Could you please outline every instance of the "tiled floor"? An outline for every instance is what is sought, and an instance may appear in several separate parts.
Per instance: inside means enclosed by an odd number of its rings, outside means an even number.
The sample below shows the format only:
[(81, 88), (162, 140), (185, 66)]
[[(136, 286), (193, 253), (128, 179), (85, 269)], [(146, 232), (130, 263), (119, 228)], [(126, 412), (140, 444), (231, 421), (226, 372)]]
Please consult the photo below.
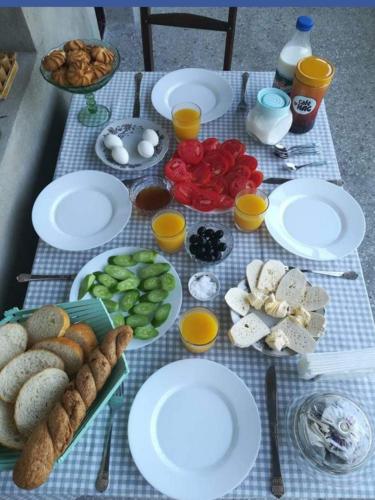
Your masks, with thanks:
[[(335, 79), (327, 97), (326, 103), (339, 163), (347, 188), (361, 204), (365, 212), (367, 223), (367, 233), (360, 250), (366, 280), (372, 306), (375, 311), (375, 231), (375, 122), (374, 118), (375, 86), (375, 9), (285, 8), (239, 8), (238, 14), (232, 68), (236, 70), (273, 70), (280, 50), (293, 33), (296, 16), (303, 14), (311, 15), (315, 22), (312, 39), (314, 53), (329, 58), (336, 65), (337, 71)], [(154, 27), (155, 69), (168, 71), (182, 67), (201, 67), (221, 69), (223, 63), (224, 35), (212, 32), (160, 27)], [(134, 70), (143, 69), (141, 41), (138, 16), (138, 9), (107, 9), (107, 23), (106, 38), (120, 48), (123, 70)], [(225, 19), (227, 9), (221, 8), (183, 9), (183, 10)], [(167, 11), (158, 7), (157, 11)]]

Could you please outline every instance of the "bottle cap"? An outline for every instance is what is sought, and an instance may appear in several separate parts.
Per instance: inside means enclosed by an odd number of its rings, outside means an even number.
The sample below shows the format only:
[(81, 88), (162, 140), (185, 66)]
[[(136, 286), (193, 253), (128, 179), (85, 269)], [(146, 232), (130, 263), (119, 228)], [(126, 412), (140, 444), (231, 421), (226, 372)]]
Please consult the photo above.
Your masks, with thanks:
[(266, 88), (259, 91), (257, 98), (261, 105), (269, 109), (275, 110), (279, 110), (290, 106), (290, 99), (287, 94), (279, 89), (273, 88)]
[(296, 23), (296, 27), (299, 31), (306, 32), (310, 31), (313, 27), (314, 26), (314, 22), (312, 18), (308, 16), (299, 16)]
[(297, 64), (295, 75), (295, 78), (301, 82), (311, 87), (315, 87), (316, 88), (325, 86), (330, 84), (333, 78), (335, 72), (335, 68), (328, 60), (315, 56), (309, 56), (300, 60)]

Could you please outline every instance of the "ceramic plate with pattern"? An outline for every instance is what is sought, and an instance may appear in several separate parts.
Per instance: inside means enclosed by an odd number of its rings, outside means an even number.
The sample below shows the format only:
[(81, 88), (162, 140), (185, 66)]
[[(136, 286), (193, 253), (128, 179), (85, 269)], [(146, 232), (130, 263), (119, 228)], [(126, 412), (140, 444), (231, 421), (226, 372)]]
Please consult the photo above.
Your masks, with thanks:
[[(97, 155), (103, 163), (117, 170), (129, 172), (134, 171), (139, 171), (147, 169), (162, 161), (168, 151), (169, 139), (166, 131), (159, 125), (151, 121), (140, 118), (128, 118), (115, 121), (106, 126), (98, 136), (95, 147), (95, 151)], [(125, 165), (120, 165), (113, 160), (111, 154), (111, 150), (105, 147), (104, 142), (104, 137), (110, 133), (118, 136), (122, 141), (129, 154), (129, 162)], [(140, 156), (137, 150), (138, 143), (142, 140), (143, 131), (147, 129), (153, 129), (159, 135), (159, 143), (155, 148), (155, 153), (151, 158), (147, 159)]]

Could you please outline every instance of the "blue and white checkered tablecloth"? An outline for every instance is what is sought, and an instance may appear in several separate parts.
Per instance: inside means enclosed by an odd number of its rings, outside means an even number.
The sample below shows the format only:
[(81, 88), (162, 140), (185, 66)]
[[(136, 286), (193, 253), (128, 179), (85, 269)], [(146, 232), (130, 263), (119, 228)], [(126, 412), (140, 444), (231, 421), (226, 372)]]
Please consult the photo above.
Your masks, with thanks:
[[(220, 317), (221, 335), (214, 348), (205, 357), (223, 364), (238, 374), (245, 382), (253, 393), (261, 415), (263, 435), (259, 456), (253, 469), (243, 483), (225, 498), (231, 499), (250, 498), (270, 498), (270, 446), (266, 408), (265, 385), (265, 372), (271, 361), (252, 349), (240, 350), (231, 346), (225, 333), (230, 325), (229, 312), (223, 301), (225, 289), (237, 284), (244, 275), (245, 265), (253, 258), (275, 258), (293, 266), (318, 268), (328, 270), (354, 270), (361, 274), (359, 280), (349, 281), (313, 275), (310, 280), (315, 284), (325, 286), (332, 300), (327, 310), (327, 332), (318, 345), (318, 351), (362, 348), (375, 345), (374, 325), (357, 252), (339, 261), (317, 263), (298, 258), (279, 247), (264, 228), (254, 234), (247, 235), (234, 231), (235, 247), (229, 258), (215, 269), (221, 283), (222, 294), (210, 304)], [(320, 475), (318, 479), (299, 467), (286, 433), (285, 416), (287, 408), (296, 397), (319, 388), (328, 388), (352, 395), (367, 408), (375, 421), (375, 382), (371, 377), (332, 383), (300, 381), (296, 375), (296, 358), (277, 361), (280, 426), (281, 465), (285, 483), (286, 498), (302, 499), (325, 498), (375, 498), (375, 460), (361, 473), (354, 477), (342, 477), (339, 481)], [(131, 372), (125, 383), (127, 397), (125, 406), (114, 427), (111, 461), (111, 482), (106, 494), (113, 497), (150, 499), (162, 497), (142, 477), (131, 459), (127, 438), (127, 418), (132, 400), (144, 381), (160, 367), (175, 360), (192, 356), (181, 346), (176, 324), (167, 334), (148, 347), (127, 354)], [(91, 428), (65, 462), (57, 467), (47, 483), (34, 493), (45, 498), (71, 495), (75, 496), (96, 494), (94, 484), (100, 461), (108, 413), (108, 407), (99, 415)], [(126, 245), (138, 245), (142, 247), (154, 247), (149, 220), (133, 213), (131, 220), (125, 229), (111, 242), (99, 248), (83, 252), (63, 252), (39, 242), (33, 269), (33, 273), (73, 273), (94, 256), (108, 249)], [(92, 169), (105, 171), (122, 178), (121, 173), (104, 166), (95, 155), (94, 145), (99, 130), (82, 127), (77, 121), (76, 114), (84, 103), (81, 96), (73, 98), (56, 170), (56, 177), (81, 169)], [(240, 93), (241, 72), (220, 73), (228, 80), (234, 91), (234, 99), (230, 111), (218, 120), (202, 126), (201, 137), (215, 136), (220, 139), (237, 138), (246, 143), (248, 152), (255, 155), (265, 176), (289, 176), (281, 167), (282, 160), (274, 157), (269, 149), (252, 141), (245, 132), (244, 115), (235, 112)], [(329, 179), (340, 177), (324, 104), (319, 113), (314, 129), (304, 136), (290, 135), (284, 141), (289, 145), (314, 141), (319, 143), (328, 166), (300, 170), (293, 175), (298, 178), (311, 176)], [(111, 107), (113, 120), (132, 115), (134, 88), (134, 73), (118, 73), (108, 85), (97, 93), (97, 101)], [(58, 282), (38, 283), (29, 285), (25, 307), (36, 306), (48, 303), (58, 303), (68, 299), (70, 283)], [(141, 115), (162, 124), (172, 134), (171, 123), (164, 119), (153, 109), (150, 97), (152, 88), (162, 73), (145, 73), (142, 82)], [(184, 289), (183, 310), (196, 305), (186, 290), (188, 277), (196, 270), (186, 253), (181, 252), (170, 257), (181, 278)], [(249, 84), (249, 102), (253, 105), (258, 90), (272, 84), (272, 73), (251, 73)], [(12, 483), (10, 473), (3, 471), (0, 475), (0, 496), (23, 495)], [(206, 218), (190, 210), (184, 210), (188, 223)], [(219, 216), (223, 223), (232, 225), (231, 214)], [(265, 186), (270, 191), (272, 186)]]

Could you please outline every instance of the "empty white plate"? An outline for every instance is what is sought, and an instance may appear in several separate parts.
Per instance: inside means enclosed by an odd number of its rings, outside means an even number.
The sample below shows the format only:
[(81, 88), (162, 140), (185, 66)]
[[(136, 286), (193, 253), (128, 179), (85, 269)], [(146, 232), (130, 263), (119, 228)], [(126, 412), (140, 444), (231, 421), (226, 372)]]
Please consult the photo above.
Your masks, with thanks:
[(362, 209), (355, 199), (345, 190), (326, 181), (312, 178), (291, 180), (277, 188), (269, 196), (270, 204), (265, 219), (268, 230), (274, 239), (283, 247), (290, 252), (302, 257), (314, 260), (331, 260), (344, 257), (356, 250), (362, 241), (365, 233), (365, 219)]
[(128, 190), (120, 180), (109, 174), (98, 171), (83, 170), (60, 177), (44, 188), (35, 201), (32, 212), (32, 222), (35, 230), (40, 238), (52, 246), (62, 250), (77, 251), (87, 250), (101, 245), (113, 239), (127, 224), (131, 215), (132, 208)]
[(232, 104), (233, 94), (232, 90), (228, 82), (223, 78), (213, 71), (197, 68), (186, 68), (169, 73), (160, 79), (155, 85), (152, 91), (151, 98), (154, 107), (161, 115), (170, 120), (172, 119), (171, 113), (173, 107), (177, 104), (187, 102), (191, 102), (199, 106), (202, 112), (201, 123), (207, 123), (220, 117), (226, 113)]
[(181, 500), (207, 500), (221, 497), (240, 484), (249, 473), (254, 464), (258, 454), (261, 436), (261, 426), (258, 410), (252, 394), (242, 380), (234, 373), (222, 365), (208, 360), (198, 359), (185, 359), (167, 365), (155, 372), (143, 385), (134, 399), (129, 416), (128, 429), (129, 446), (133, 459), (144, 478), (155, 488), (169, 497)]

